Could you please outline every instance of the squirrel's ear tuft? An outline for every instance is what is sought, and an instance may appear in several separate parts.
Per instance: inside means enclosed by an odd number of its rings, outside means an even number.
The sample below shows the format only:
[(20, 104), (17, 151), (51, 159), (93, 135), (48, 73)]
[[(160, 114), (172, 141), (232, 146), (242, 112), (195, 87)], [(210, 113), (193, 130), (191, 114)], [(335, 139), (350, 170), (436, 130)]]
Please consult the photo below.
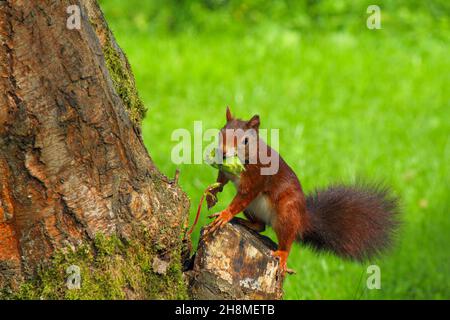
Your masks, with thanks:
[(233, 120), (233, 117), (230, 110), (229, 106), (227, 106), (226, 113), (226, 120), (229, 121)]
[(258, 129), (260, 124), (260, 119), (259, 115), (254, 115), (247, 123), (247, 125), (249, 128)]

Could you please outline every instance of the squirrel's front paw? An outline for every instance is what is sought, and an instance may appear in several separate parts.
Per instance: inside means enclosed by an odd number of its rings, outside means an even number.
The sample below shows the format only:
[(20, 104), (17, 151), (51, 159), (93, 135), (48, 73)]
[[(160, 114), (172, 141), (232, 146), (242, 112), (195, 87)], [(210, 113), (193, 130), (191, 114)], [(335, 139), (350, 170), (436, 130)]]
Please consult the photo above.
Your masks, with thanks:
[(205, 235), (208, 234), (212, 233), (222, 227), (233, 218), (233, 215), (227, 210), (222, 210), (224, 211), (210, 215), (209, 218), (213, 218), (216, 217), (216, 219), (207, 227), (205, 231)]
[(215, 183), (211, 185), (210, 185), (205, 192), (206, 196), (207, 206), (208, 204), (208, 209), (209, 209), (214, 206), (217, 202), (218, 201), (217, 197), (217, 193), (221, 191), (220, 187), (222, 186), (221, 183)]
[(212, 208), (217, 202), (217, 196), (212, 192), (211, 192), (206, 195), (206, 198), (208, 209)]

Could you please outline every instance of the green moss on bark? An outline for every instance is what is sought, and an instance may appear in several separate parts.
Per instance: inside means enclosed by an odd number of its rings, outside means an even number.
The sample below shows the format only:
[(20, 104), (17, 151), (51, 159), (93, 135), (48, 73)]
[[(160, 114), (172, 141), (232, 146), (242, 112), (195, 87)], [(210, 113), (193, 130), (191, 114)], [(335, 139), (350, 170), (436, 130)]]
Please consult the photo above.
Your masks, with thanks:
[(107, 67), (116, 92), (122, 100), (129, 114), (131, 119), (136, 125), (140, 125), (141, 121), (145, 116), (147, 110), (139, 96), (139, 95), (135, 86), (134, 78), (131, 71), (119, 54), (118, 49), (113, 48), (111, 40), (108, 38), (103, 47), (103, 51)]
[[(7, 299), (139, 299), (184, 299), (188, 298), (186, 285), (183, 279), (181, 268), (180, 256), (176, 251), (172, 256), (165, 274), (158, 274), (152, 269), (153, 260), (156, 254), (150, 246), (150, 241), (142, 240), (124, 241), (115, 236), (107, 237), (99, 234), (92, 245), (83, 244), (75, 248), (66, 248), (55, 253), (49, 263), (41, 266), (32, 280), (25, 281), (16, 292), (6, 292), (0, 293), (0, 298)], [(79, 289), (69, 289), (67, 283), (70, 274), (67, 274), (67, 269), (71, 266), (76, 266), (80, 268), (81, 283)]]

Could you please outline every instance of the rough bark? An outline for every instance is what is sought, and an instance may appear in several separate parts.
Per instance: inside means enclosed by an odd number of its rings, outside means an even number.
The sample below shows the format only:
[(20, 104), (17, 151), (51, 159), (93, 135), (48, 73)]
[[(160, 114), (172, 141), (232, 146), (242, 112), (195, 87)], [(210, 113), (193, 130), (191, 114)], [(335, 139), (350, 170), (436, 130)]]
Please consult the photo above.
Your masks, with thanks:
[[(187, 216), (188, 202), (183, 192), (160, 173), (154, 165), (144, 146), (137, 123), (143, 108), (135, 89), (133, 77), (126, 58), (116, 43), (95, 1), (87, 0), (72, 1), (64, 0), (46, 1), (9, 0), (0, 2), (0, 256), (0, 287), (17, 288), (22, 282), (35, 274), (37, 266), (48, 260), (60, 248), (93, 242), (97, 234), (115, 235), (122, 239), (132, 239), (137, 228), (144, 227), (162, 260), (170, 262), (179, 258), (180, 239), (179, 234)], [(82, 11), (81, 30), (66, 28), (67, 6), (78, 3)]]
[(278, 261), (271, 254), (271, 250), (276, 250), (276, 244), (269, 239), (250, 230), (237, 222), (232, 221), (213, 235), (201, 239), (198, 248), (195, 258), (193, 268), (189, 273), (192, 297), (196, 299), (282, 299), (282, 279)]

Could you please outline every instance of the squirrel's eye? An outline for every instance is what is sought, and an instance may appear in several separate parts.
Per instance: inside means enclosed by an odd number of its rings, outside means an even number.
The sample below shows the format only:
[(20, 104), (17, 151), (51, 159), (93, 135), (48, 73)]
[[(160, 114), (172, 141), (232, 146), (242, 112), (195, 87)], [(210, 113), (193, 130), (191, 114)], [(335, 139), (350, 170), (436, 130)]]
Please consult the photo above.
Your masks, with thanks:
[(247, 136), (244, 140), (244, 145), (247, 145), (248, 144), (248, 140)]

